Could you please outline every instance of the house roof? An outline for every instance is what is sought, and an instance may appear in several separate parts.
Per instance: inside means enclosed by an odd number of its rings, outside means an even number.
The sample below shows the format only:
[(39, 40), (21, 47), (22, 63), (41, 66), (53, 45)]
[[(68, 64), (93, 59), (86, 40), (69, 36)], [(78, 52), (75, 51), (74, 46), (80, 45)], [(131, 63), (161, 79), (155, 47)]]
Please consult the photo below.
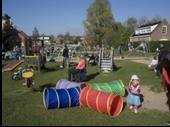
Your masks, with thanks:
[(159, 22), (150, 23), (142, 25), (137, 28), (140, 28), (150, 26), (157, 25), (155, 24), (160, 24), (161, 22), (162, 21), (157, 21)]
[(24, 37), (28, 38), (29, 37), (25, 32), (21, 31), (18, 32), (21, 33)]
[[(159, 22), (154, 22), (145, 24), (140, 26), (139, 28), (138, 26), (138, 29), (142, 29), (144, 27), (148, 27), (156, 25), (161, 23), (161, 21), (157, 21)], [(136, 34), (136, 32), (134, 32), (131, 37), (139, 36), (146, 35), (151, 35), (152, 32), (142, 33)], [(154, 29), (155, 29), (155, 28), (154, 27)], [(135, 31), (136, 31), (136, 30), (135, 29)]]
[(147, 35), (151, 35), (151, 33), (147, 33), (139, 34), (135, 34), (135, 31), (132, 36), (135, 37), (133, 36), (138, 36)]

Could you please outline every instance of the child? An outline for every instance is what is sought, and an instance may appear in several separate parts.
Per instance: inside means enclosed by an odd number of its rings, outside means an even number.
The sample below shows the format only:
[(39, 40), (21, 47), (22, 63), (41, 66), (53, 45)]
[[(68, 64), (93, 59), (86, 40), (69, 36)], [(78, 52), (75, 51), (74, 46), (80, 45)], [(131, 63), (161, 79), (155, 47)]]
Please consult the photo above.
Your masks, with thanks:
[(157, 56), (154, 56), (150, 64), (148, 65), (149, 69), (154, 70), (156, 73), (156, 69), (158, 62), (158, 61), (156, 57)]
[(127, 97), (127, 103), (130, 104), (130, 109), (133, 109), (134, 111), (134, 113), (138, 113), (138, 106), (142, 105), (141, 104), (140, 97), (141, 89), (140, 91), (139, 79), (137, 75), (132, 75), (129, 85), (128, 92), (129, 93)]

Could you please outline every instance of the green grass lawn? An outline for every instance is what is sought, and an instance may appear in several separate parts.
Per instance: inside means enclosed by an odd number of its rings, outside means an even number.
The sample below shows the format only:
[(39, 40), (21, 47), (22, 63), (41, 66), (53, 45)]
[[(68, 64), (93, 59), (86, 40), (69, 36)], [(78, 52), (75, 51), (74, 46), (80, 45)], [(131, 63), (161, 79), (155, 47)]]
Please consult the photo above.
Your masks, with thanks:
[[(14, 72), (6, 72), (2, 74), (2, 125), (54, 125), (52, 126), (59, 125), (97, 125), (111, 125), (115, 126), (124, 125), (167, 125), (167, 122), (170, 121), (170, 112), (163, 112), (155, 110), (148, 110), (141, 107), (138, 114), (135, 114), (130, 111), (126, 105), (120, 114), (115, 119), (108, 115), (100, 113), (96, 111), (83, 106), (61, 109), (56, 109), (46, 110), (43, 104), (43, 92), (36, 92), (32, 90), (32, 89), (22, 85), (23, 80), (16, 81), (11, 79), (12, 73)], [(89, 66), (87, 71), (87, 75), (90, 75), (91, 79), (89, 82), (98, 82), (98, 83), (111, 81), (112, 80), (122, 80), (125, 86), (127, 86), (129, 82), (130, 78), (132, 74), (136, 74), (140, 77), (142, 84), (147, 85), (155, 92), (159, 92), (163, 90), (161, 83), (161, 79), (157, 78), (153, 72), (147, 69), (147, 65), (141, 64), (136, 63), (128, 61), (115, 61), (116, 65), (120, 67), (119, 70), (107, 74), (105, 73), (101, 73), (97, 75), (97, 73), (99, 70), (97, 66)], [(57, 83), (59, 79), (67, 79), (67, 69), (60, 69), (57, 67), (57, 63), (49, 63), (45, 65), (48, 68), (40, 73), (35, 70), (34, 76), (35, 88), (43, 85), (47, 83)], [(124, 100), (126, 99), (124, 96)]]

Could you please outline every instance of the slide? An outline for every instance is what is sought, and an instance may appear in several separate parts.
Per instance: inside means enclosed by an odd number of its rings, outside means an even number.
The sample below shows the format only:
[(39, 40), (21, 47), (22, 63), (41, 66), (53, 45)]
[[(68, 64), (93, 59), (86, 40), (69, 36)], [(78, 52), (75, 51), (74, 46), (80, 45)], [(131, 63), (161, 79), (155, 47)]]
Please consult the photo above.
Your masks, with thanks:
[(14, 70), (17, 66), (21, 65), (24, 61), (25, 60), (20, 60), (15, 62), (11, 64), (9, 64), (7, 65), (2, 68), (2, 72), (5, 72)]

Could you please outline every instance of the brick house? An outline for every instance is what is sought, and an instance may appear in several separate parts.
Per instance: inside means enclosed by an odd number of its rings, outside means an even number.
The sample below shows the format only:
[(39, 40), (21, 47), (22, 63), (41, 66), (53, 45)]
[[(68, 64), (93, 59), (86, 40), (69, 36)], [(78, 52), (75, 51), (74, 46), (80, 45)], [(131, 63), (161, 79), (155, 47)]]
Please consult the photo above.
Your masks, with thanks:
[(170, 24), (167, 24), (169, 23), (159, 21), (159, 22), (152, 23), (143, 25), (135, 29), (135, 31), (130, 38), (130, 42), (142, 42), (157, 41), (166, 41), (170, 40)]

